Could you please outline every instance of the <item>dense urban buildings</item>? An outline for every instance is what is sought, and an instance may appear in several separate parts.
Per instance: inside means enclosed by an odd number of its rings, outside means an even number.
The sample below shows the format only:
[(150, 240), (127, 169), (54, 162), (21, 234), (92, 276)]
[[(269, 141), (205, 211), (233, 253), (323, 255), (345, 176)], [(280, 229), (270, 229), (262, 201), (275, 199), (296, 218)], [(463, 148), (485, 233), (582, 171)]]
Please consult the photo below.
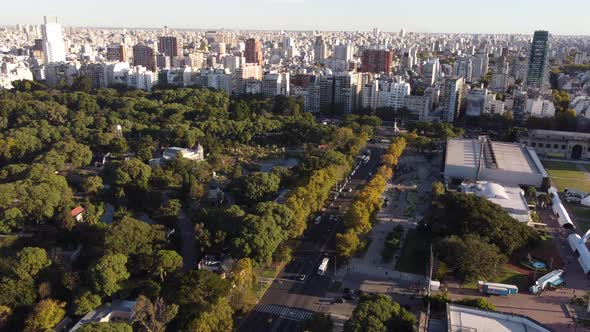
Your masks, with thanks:
[[(571, 61), (577, 64), (589, 63), (587, 43), (581, 42), (571, 49), (566, 46), (569, 41), (551, 35), (546, 31), (536, 31), (531, 42), (529, 36), (504, 36), (457, 34), (386, 33), (377, 29), (370, 32), (316, 32), (309, 34), (294, 32), (265, 32), (242, 34), (235, 31), (176, 31), (168, 27), (158, 30), (128, 32), (123, 28), (104, 35), (94, 30), (63, 29), (56, 18), (45, 18), (43, 25), (22, 27), (10, 31), (15, 36), (20, 36), (18, 47), (4, 61), (0, 78), (1, 86), (10, 87), (13, 80), (31, 77), (52, 86), (73, 84), (77, 77), (88, 76), (94, 87), (127, 85), (149, 90), (155, 85), (212, 87), (236, 95), (249, 94), (301, 96), (305, 101), (305, 110), (310, 112), (351, 113), (357, 110), (387, 108), (394, 110), (407, 109), (412, 120), (453, 122), (464, 116), (476, 117), (486, 114), (512, 114), (517, 124), (524, 125), (528, 118), (549, 118), (555, 115), (557, 109), (548, 90), (549, 76), (548, 59), (553, 58), (556, 64)], [(588, 90), (589, 76), (574, 77), (561, 73), (553, 74), (552, 82), (562, 89)], [(581, 95), (577, 96), (576, 112), (585, 116), (590, 105)], [(481, 86), (487, 91), (484, 96), (477, 96)]]

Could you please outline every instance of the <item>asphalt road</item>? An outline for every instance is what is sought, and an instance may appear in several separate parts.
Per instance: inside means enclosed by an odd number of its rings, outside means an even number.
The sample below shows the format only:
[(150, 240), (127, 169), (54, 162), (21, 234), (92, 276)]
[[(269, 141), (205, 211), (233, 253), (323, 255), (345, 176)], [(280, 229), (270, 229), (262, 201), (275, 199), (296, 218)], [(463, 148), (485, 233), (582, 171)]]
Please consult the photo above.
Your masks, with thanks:
[[(362, 153), (369, 149), (371, 158), (367, 163), (357, 160), (359, 166), (336, 200), (328, 200), (324, 211), (319, 214), (323, 219), (317, 224), (313, 222), (314, 216), (302, 238), (302, 242), (294, 252), (292, 260), (286, 265), (261, 299), (258, 304), (267, 306), (278, 305), (290, 309), (279, 314), (275, 314), (253, 310), (240, 327), (240, 331), (244, 332), (251, 331), (261, 332), (268, 331), (300, 331), (301, 321), (294, 318), (299, 311), (321, 311), (332, 303), (332, 299), (325, 298), (336, 268), (335, 263), (335, 233), (344, 229), (342, 216), (350, 205), (355, 194), (377, 170), (381, 156), (385, 151), (387, 143), (377, 143), (368, 145)], [(325, 275), (317, 275), (317, 268), (324, 257), (331, 258)], [(331, 215), (337, 216), (337, 220), (330, 220)], [(352, 188), (352, 192), (348, 192), (348, 188)], [(293, 311), (293, 318), (289, 311)]]

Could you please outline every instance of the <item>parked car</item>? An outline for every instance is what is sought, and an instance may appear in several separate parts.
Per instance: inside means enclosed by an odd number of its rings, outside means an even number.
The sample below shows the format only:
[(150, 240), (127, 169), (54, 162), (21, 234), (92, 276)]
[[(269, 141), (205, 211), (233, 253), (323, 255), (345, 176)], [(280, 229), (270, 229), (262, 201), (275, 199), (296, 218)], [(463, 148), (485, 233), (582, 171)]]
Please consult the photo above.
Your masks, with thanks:
[(348, 188), (347, 192), (348, 191), (350, 193), (354, 190), (352, 188)]
[(322, 218), (321, 216), (317, 216), (314, 220), (314, 222), (316, 225), (320, 223)]
[(298, 276), (298, 280), (300, 281), (304, 281), (306, 277), (306, 276), (305, 274), (301, 274)]

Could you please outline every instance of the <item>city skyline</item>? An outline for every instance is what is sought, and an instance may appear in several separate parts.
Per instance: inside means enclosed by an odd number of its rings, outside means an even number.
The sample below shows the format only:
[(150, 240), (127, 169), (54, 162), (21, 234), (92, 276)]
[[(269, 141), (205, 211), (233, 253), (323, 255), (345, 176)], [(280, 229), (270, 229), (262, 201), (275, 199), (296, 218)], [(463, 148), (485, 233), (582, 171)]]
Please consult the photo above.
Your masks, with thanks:
[(50, 3), (36, 1), (32, 3), (10, 2), (4, 12), (11, 13), (10, 17), (0, 17), (0, 25), (29, 24), (42, 24), (40, 18), (44, 16), (58, 16), (63, 26), (127, 28), (158, 28), (166, 25), (178, 29), (216, 29), (220, 28), (248, 30), (281, 30), (304, 31), (312, 30), (341, 31), (370, 30), (374, 28), (394, 32), (403, 28), (410, 32), (436, 33), (531, 34), (535, 30), (547, 30), (556, 35), (590, 35), (590, 27), (583, 24), (585, 13), (590, 12), (590, 2), (577, 0), (567, 6), (557, 7), (550, 5), (547, 0), (511, 2), (507, 0), (500, 0), (485, 10), (474, 11), (464, 0), (451, 0), (443, 6), (431, 0), (423, 1), (419, 8), (409, 3), (393, 3), (382, 0), (367, 0), (360, 5), (349, 1), (324, 0), (314, 2), (303, 0), (255, 0), (247, 4), (234, 0), (228, 0), (222, 8), (215, 4), (197, 4), (182, 0), (176, 5), (183, 10), (151, 11), (142, 9), (157, 8), (159, 2), (152, 0), (143, 1), (139, 7), (136, 1), (122, 3), (111, 0), (106, 0), (94, 8), (92, 17), (87, 17), (75, 11), (79, 9), (69, 0)]

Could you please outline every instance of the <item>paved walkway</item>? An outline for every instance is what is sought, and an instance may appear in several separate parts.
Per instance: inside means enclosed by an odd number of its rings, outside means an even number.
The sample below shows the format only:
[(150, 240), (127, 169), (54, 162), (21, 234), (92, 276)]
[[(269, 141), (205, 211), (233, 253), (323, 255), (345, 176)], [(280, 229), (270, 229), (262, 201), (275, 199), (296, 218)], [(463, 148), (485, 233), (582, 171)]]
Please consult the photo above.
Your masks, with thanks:
[(177, 219), (177, 226), (180, 232), (181, 241), (182, 243), (181, 250), (183, 261), (183, 270), (186, 271), (196, 268), (197, 264), (197, 245), (196, 241), (193, 227), (192, 223), (190, 219), (182, 208)]

